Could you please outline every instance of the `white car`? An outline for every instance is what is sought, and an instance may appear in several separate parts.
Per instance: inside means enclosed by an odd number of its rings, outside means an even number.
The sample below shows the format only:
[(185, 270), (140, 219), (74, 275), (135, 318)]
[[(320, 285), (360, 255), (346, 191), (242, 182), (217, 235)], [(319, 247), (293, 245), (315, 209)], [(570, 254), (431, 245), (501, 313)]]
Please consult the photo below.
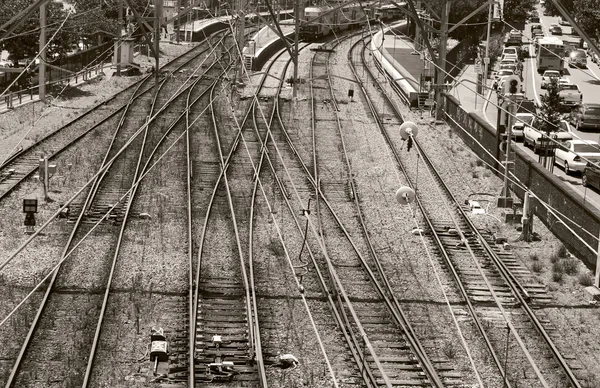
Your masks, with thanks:
[(545, 70), (542, 76), (541, 84), (541, 88), (544, 89), (551, 83), (551, 79), (553, 78), (560, 79), (561, 75), (559, 71), (555, 70)]
[(524, 135), (524, 129), (526, 125), (532, 126), (535, 117), (533, 113), (517, 113), (516, 115), (515, 122), (512, 127), (511, 132), (517, 141), (523, 139)]
[(467, 202), (472, 213), (473, 214), (486, 214), (486, 213), (485, 209), (482, 208), (479, 202), (471, 200), (468, 200)]
[(564, 26), (571, 26), (569, 22), (565, 19), (564, 19), (561, 17), (559, 17), (558, 20), (559, 25)]
[(598, 142), (589, 140), (572, 140), (564, 141), (561, 146), (557, 147), (555, 151), (555, 159), (554, 163), (559, 166), (563, 166), (564, 170), (567, 175), (574, 171), (583, 172), (587, 162), (585, 159), (600, 157), (600, 145)]

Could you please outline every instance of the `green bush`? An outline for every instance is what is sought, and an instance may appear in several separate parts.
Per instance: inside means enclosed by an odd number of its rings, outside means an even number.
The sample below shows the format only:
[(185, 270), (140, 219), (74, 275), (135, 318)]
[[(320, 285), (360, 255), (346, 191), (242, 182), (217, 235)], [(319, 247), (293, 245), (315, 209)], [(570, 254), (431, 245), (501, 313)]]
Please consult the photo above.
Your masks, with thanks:
[(541, 273), (543, 270), (543, 266), (541, 262), (537, 261), (535, 261), (532, 265), (531, 270), (536, 273)]
[(557, 253), (558, 257), (562, 258), (566, 258), (568, 256), (568, 252), (565, 246), (561, 244), (558, 248)]
[(553, 253), (549, 258), (551, 263), (556, 264), (558, 261), (559, 263), (560, 258), (557, 253)]
[(580, 284), (585, 287), (591, 286), (593, 283), (593, 277), (588, 273), (580, 273), (578, 277), (579, 284)]
[(569, 275), (575, 275), (577, 274), (579, 270), (578, 266), (578, 262), (576, 259), (570, 258), (566, 258), (568, 259), (563, 259), (561, 260), (563, 268), (565, 273)]

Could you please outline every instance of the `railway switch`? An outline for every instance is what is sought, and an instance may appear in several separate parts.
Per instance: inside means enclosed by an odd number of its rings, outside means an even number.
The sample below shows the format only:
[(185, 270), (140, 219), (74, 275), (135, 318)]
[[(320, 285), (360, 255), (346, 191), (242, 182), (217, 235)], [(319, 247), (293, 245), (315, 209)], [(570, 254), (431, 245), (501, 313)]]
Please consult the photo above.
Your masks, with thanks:
[(155, 375), (156, 373), (159, 362), (168, 362), (168, 344), (162, 328), (152, 328), (151, 333), (151, 339), (150, 360), (154, 362), (154, 367), (153, 371)]

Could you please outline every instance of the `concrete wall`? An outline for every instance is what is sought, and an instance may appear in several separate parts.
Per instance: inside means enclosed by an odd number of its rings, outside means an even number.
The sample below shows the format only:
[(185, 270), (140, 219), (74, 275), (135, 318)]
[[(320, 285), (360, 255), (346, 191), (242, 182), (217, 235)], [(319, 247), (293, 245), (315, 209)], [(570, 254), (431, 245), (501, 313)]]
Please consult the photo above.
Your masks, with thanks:
[[(537, 201), (532, 202), (535, 213), (554, 235), (558, 237), (568, 249), (585, 263), (588, 268), (595, 268), (596, 258), (597, 241), (594, 237), (598, 237), (600, 230), (600, 210), (588, 203), (584, 203), (582, 197), (560, 179), (543, 167), (519, 148), (515, 148), (515, 175), (521, 183), (529, 187), (535, 196), (555, 209), (555, 215)], [(449, 119), (447, 122), (472, 150), (488, 163), (496, 165), (495, 160), (483, 150), (482, 146), (493, 155), (497, 155), (496, 146), (495, 129), (480, 115), (474, 112), (468, 113), (460, 106), (460, 102), (453, 96), (445, 95), (444, 109), (458, 124)], [(514, 190), (518, 197), (523, 198), (523, 191), (515, 187)], [(558, 219), (560, 213), (567, 216), (573, 223), (565, 219)], [(474, 139), (469, 136), (461, 129), (459, 125), (466, 129)]]

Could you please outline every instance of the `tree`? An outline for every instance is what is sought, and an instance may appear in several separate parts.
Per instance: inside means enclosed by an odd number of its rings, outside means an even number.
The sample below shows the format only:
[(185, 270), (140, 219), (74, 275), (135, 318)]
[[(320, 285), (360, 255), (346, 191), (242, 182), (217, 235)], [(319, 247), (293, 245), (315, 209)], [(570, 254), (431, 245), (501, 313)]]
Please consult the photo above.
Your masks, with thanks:
[[(31, 58), (37, 54), (39, 47), (39, 21), (40, 15), (38, 9), (13, 32), (14, 36), (11, 36), (0, 42), (0, 48), (9, 51), (11, 60), (17, 60), (25, 58)], [(58, 32), (53, 40), (47, 47), (47, 59), (51, 61), (66, 54), (77, 41), (73, 34), (66, 28), (62, 28)], [(61, 24), (67, 16), (67, 12), (61, 3), (46, 2), (47, 18), (47, 33), (48, 39), (56, 32)], [(5, 0), (0, 3), (0, 13), (8, 19), (30, 5), (30, 1), (26, 0)]]
[(558, 78), (551, 78), (550, 84), (547, 87), (547, 93), (541, 96), (541, 104), (540, 115), (542, 119), (539, 130), (545, 131), (547, 135), (551, 132), (556, 131), (559, 127), (561, 116), (561, 98), (559, 94)]
[(592, 38), (598, 39), (600, 36), (600, 26), (598, 22), (600, 19), (600, 4), (598, 0), (576, 0), (577, 5), (572, 15), (576, 18), (578, 24), (586, 34)]
[(536, 7), (537, 0), (505, 0), (504, 3), (503, 15), (504, 21), (510, 25), (517, 24), (524, 24), (528, 16)]

